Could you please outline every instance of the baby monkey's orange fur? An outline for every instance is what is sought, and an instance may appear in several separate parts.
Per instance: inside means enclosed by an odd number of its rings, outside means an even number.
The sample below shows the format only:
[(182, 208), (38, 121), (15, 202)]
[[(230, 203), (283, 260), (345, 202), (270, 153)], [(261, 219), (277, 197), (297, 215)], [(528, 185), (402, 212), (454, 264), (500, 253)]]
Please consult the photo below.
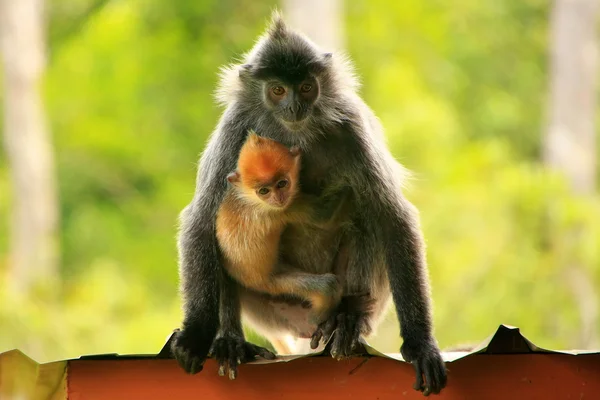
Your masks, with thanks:
[(218, 212), (216, 222), (217, 238), (225, 260), (225, 268), (234, 279), (247, 288), (272, 295), (293, 295), (309, 300), (312, 305), (314, 322), (320, 322), (339, 301), (341, 294), (341, 288), (335, 274), (312, 274), (278, 263), (280, 237), (287, 224), (291, 222), (312, 223), (316, 225), (328, 225), (330, 221), (322, 223), (313, 218), (313, 207), (299, 191), (300, 152), (298, 148), (289, 149), (280, 143), (257, 135), (251, 131), (240, 152), (237, 169), (226, 177), (233, 186), (226, 194)]

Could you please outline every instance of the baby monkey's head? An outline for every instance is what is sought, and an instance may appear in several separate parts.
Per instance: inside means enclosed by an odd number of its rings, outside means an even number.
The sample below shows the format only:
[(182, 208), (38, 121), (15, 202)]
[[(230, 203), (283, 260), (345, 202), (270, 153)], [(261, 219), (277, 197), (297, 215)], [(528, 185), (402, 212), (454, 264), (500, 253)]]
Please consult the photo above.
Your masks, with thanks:
[(289, 206), (298, 192), (298, 184), (300, 164), (300, 151), (298, 147), (288, 148), (279, 142), (262, 137), (251, 131), (240, 152), (236, 171), (229, 174), (227, 178), (239, 191), (244, 198), (253, 203), (273, 209), (283, 210)]

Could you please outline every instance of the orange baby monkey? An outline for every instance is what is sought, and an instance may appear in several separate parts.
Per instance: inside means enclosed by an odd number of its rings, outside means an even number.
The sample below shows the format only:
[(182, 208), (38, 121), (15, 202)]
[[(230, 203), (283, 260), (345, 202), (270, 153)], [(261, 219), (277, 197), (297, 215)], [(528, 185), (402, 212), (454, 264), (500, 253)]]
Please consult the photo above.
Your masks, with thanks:
[(226, 194), (218, 212), (216, 222), (217, 238), (225, 260), (225, 268), (234, 279), (247, 288), (272, 295), (293, 295), (310, 301), (312, 305), (312, 317), (317, 323), (324, 319), (332, 308), (336, 306), (341, 296), (341, 287), (335, 274), (311, 274), (279, 262), (280, 237), (287, 224), (294, 221), (324, 226), (335, 220), (341, 206), (328, 221), (321, 222), (315, 217), (314, 208), (309, 197), (299, 192), (300, 149), (296, 147), (289, 149), (282, 144), (250, 132), (248, 137), (240, 152), (236, 171), (226, 176), (232, 187)]

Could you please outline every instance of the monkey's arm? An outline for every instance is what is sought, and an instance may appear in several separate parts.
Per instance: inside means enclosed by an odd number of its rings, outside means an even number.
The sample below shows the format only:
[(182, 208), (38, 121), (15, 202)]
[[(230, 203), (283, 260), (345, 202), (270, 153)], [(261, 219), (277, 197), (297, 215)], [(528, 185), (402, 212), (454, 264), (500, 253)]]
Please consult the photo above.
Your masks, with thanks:
[(446, 369), (433, 333), (429, 285), (427, 273), (423, 238), (420, 230), (417, 211), (407, 200), (403, 199), (400, 207), (388, 211), (386, 254), (391, 291), (399, 320), (403, 339), (401, 350), (403, 357), (414, 365), (416, 372), (417, 380), (414, 386), (416, 390), (422, 390), (424, 394), (437, 393), (446, 385)]
[(184, 319), (181, 330), (177, 333), (171, 349), (174, 356), (185, 371), (192, 374), (201, 371), (209, 349), (215, 336), (219, 324), (218, 315), (218, 292), (205, 282), (218, 282), (218, 270), (220, 266), (217, 253), (216, 241), (211, 233), (211, 224), (209, 216), (204, 214), (192, 203), (181, 212), (181, 226), (178, 239), (181, 287), (184, 312)]
[[(171, 349), (174, 356), (185, 371), (189, 373), (197, 373), (201, 370), (219, 326), (219, 294), (218, 287), (223, 267), (216, 237), (215, 222), (216, 214), (227, 188), (226, 175), (235, 168), (237, 156), (246, 136), (246, 130), (233, 123), (220, 123), (211, 137), (201, 158), (199, 165), (194, 198), (181, 214), (181, 221), (178, 239), (181, 287), (183, 300), (184, 318), (181, 331), (177, 332)], [(237, 120), (234, 109), (229, 108), (225, 113), (221, 120), (232, 121)]]
[(403, 357), (414, 365), (417, 378), (414, 388), (421, 391), (426, 395), (433, 393), (439, 393), (446, 384), (446, 369), (433, 333), (430, 294), (424, 242), (421, 231), (417, 209), (401, 194), (400, 184), (395, 174), (397, 170), (393, 157), (384, 149), (377, 153), (365, 153), (371, 156), (371, 165), (379, 167), (366, 172), (368, 179), (377, 184), (369, 186), (379, 188), (380, 193), (370, 193), (368, 197), (373, 206), (372, 211), (379, 228), (383, 231), (382, 241), (389, 283), (401, 328), (403, 343), (401, 350)]
[(211, 349), (211, 355), (215, 357), (219, 365), (219, 375), (224, 376), (227, 372), (228, 378), (234, 380), (237, 376), (237, 370), (238, 362), (243, 363), (252, 361), (258, 356), (267, 359), (275, 359), (276, 357), (273, 353), (262, 347), (250, 343), (245, 340), (241, 322), (240, 302), (238, 285), (223, 269), (222, 272), (220, 290), (220, 305), (219, 314), (221, 325)]

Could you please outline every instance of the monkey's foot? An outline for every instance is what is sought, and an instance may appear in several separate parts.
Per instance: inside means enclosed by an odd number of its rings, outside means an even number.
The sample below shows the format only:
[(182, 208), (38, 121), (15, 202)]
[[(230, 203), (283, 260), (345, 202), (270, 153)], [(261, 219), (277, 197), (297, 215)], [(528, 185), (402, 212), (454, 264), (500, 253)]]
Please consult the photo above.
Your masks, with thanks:
[(238, 365), (244, 363), (252, 361), (258, 356), (270, 360), (277, 358), (272, 352), (262, 347), (249, 343), (242, 336), (227, 335), (216, 338), (211, 349), (210, 353), (217, 361), (219, 365), (219, 375), (224, 376), (226, 372), (230, 380), (237, 378), (237, 369)]
[(320, 323), (317, 328), (311, 337), (310, 347), (314, 350), (318, 347), (321, 340), (326, 344), (330, 339), (337, 326), (337, 320), (335, 315)]
[(202, 371), (211, 344), (215, 335), (200, 329), (193, 329), (187, 328), (187, 329), (175, 331), (171, 343), (171, 352), (174, 357), (182, 368), (189, 374), (195, 374)]
[(328, 347), (333, 358), (340, 360), (358, 354), (357, 350), (362, 347), (360, 339), (361, 335), (368, 335), (371, 331), (368, 319), (373, 301), (368, 294), (364, 295), (359, 295), (347, 296), (343, 298), (337, 310), (327, 320), (320, 324), (311, 339), (311, 348), (316, 349), (320, 341), (328, 342), (331, 339)]
[(413, 388), (418, 391), (422, 391), (425, 397), (432, 393), (437, 394), (446, 386), (447, 378), (446, 368), (438, 347), (434, 340), (406, 340), (406, 338), (400, 350), (402, 355), (405, 360), (412, 363), (416, 372), (416, 381)]

